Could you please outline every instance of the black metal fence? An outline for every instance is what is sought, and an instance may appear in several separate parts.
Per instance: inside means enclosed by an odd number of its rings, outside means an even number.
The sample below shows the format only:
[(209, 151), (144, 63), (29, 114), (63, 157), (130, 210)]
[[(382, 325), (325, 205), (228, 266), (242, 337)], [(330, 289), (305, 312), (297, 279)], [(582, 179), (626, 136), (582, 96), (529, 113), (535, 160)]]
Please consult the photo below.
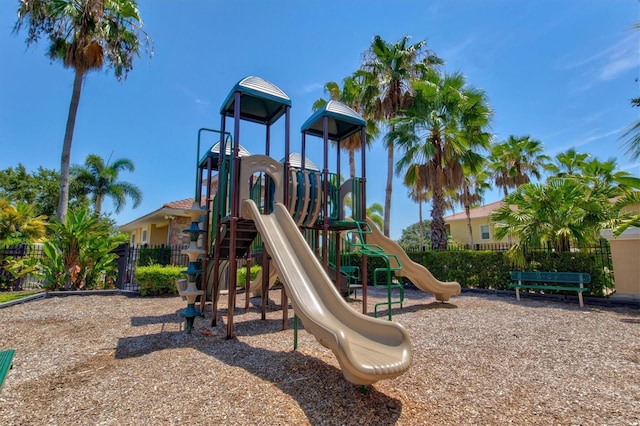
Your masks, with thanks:
[(30, 274), (15, 279), (11, 273), (5, 268), (6, 264), (5, 259), (10, 258), (19, 259), (27, 257), (41, 259), (44, 255), (41, 243), (30, 246), (26, 244), (20, 244), (1, 250), (0, 251), (0, 290), (12, 290), (17, 291), (24, 290), (37, 289), (41, 287), (42, 281), (38, 276)]
[[(135, 280), (135, 271), (138, 266), (145, 266), (154, 264), (184, 266), (188, 267), (188, 257), (181, 252), (187, 245), (173, 246), (160, 245), (156, 246), (145, 245), (141, 246), (131, 246), (127, 243), (121, 245), (113, 251), (118, 257), (117, 261), (118, 273), (115, 284), (118, 289), (127, 290), (137, 290), (138, 286)], [(0, 289), (19, 291), (20, 290), (32, 290), (41, 288), (44, 282), (36, 274), (31, 274), (15, 279), (3, 266), (7, 257), (18, 258), (40, 258), (45, 257), (41, 243), (31, 246), (20, 244), (0, 251)]]
[(135, 279), (135, 274), (137, 266), (148, 266), (153, 264), (179, 266), (187, 267), (189, 262), (188, 256), (181, 252), (188, 246), (186, 245), (172, 246), (160, 245), (152, 246), (148, 245), (138, 246), (131, 246), (127, 243), (120, 246), (114, 251), (119, 255), (118, 262), (118, 268), (119, 272), (116, 287), (123, 290), (138, 290), (138, 285)]
[[(138, 246), (131, 246), (126, 242), (113, 251), (118, 255), (118, 274), (115, 285), (118, 289), (127, 290), (139, 290), (135, 277), (137, 266), (147, 266), (153, 264), (181, 266), (188, 267), (188, 256), (182, 253), (187, 245), (172, 246), (162, 245), (152, 246), (148, 245)], [(2, 267), (5, 258), (9, 256), (16, 257), (31, 257), (42, 258), (44, 254), (41, 245), (30, 246), (22, 245), (12, 247), (0, 252), (0, 285), (2, 282), (9, 283), (4, 287), (20, 290), (39, 289), (42, 284), (40, 279), (32, 275), (25, 276), (17, 280), (13, 280), (11, 275)], [(610, 285), (613, 281), (613, 271), (610, 244), (602, 238), (597, 245), (590, 247), (571, 248), (572, 251), (587, 251), (594, 254), (594, 258), (597, 263), (596, 267), (604, 272)], [(473, 248), (467, 247), (463, 249), (478, 251), (507, 251), (511, 245), (507, 243), (496, 243), (494, 244), (475, 244)], [(541, 251), (550, 252), (554, 250), (550, 247), (526, 248), (530, 252)], [(451, 251), (462, 250), (462, 247), (451, 247)]]

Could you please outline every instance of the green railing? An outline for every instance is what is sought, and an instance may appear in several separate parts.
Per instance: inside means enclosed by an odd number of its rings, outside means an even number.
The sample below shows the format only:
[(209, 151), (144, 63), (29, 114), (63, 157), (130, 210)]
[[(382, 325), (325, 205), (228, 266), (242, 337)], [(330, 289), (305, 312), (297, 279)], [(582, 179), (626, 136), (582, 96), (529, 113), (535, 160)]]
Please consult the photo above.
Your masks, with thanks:
[[(387, 301), (378, 303), (374, 307), (374, 316), (378, 316), (378, 306), (386, 306), (388, 310), (388, 319), (392, 321), (392, 309), (393, 305), (399, 305), (402, 309), (404, 298), (404, 288), (402, 284), (393, 282), (393, 272), (397, 271), (402, 269), (402, 265), (398, 258), (395, 254), (385, 253), (383, 248), (377, 245), (363, 243), (365, 240), (365, 235), (372, 233), (367, 222), (355, 221), (356, 226), (356, 230), (347, 232), (347, 239), (350, 240), (350, 245), (362, 255), (372, 258), (379, 258), (383, 260), (384, 266), (375, 268), (373, 272), (373, 285), (377, 288), (385, 288), (387, 291)], [(398, 289), (398, 297), (394, 300), (393, 290)], [(384, 280), (378, 283), (378, 277), (383, 274)]]

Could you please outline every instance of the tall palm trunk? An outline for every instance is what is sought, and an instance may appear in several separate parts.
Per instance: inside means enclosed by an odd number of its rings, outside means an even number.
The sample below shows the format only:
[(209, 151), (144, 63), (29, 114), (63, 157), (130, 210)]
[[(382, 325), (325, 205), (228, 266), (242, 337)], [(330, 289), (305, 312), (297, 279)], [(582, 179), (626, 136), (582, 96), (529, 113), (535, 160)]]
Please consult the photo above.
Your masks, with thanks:
[(447, 238), (444, 218), (445, 204), (443, 191), (441, 188), (435, 187), (433, 193), (433, 198), (432, 200), (433, 208), (431, 216), (431, 247), (435, 250), (446, 250), (447, 246)]
[(470, 239), (471, 249), (473, 249), (474, 244), (472, 226), (471, 221), (470, 208), (470, 203), (469, 201), (471, 198), (468, 185), (466, 183), (463, 183), (464, 189), (464, 208), (466, 217), (468, 233)]
[(387, 177), (386, 190), (385, 194), (384, 217), (384, 228), (383, 232), (385, 236), (389, 237), (390, 233), (390, 212), (391, 206), (392, 186), (393, 174), (394, 162), (393, 158), (394, 150), (393, 144), (389, 144), (388, 149)]
[(420, 251), (424, 251), (424, 232), (423, 219), (422, 204), (422, 200), (420, 199), (418, 200), (419, 208), (419, 249)]
[(96, 194), (96, 196), (94, 212), (97, 217), (99, 217), (101, 213), (101, 208), (103, 197), (103, 196)]
[(473, 249), (474, 245), (473, 234), (471, 221), (470, 212), (470, 205), (466, 203), (464, 207), (467, 223), (468, 235), (469, 233), (471, 249)]
[(446, 206), (444, 195), (442, 171), (438, 165), (442, 163), (441, 155), (437, 154), (433, 160), (432, 160), (435, 165), (433, 188), (431, 223), (431, 248), (437, 250), (447, 250), (447, 238), (444, 218), (444, 214)]
[(65, 223), (67, 214), (69, 198), (69, 180), (70, 158), (73, 135), (82, 86), (84, 74), (81, 70), (75, 69), (73, 89), (65, 132), (63, 147), (61, 158), (59, 203), (58, 206), (57, 217), (60, 222)]
[(350, 177), (353, 178), (355, 177), (355, 153), (353, 149), (349, 149), (348, 154), (349, 165), (350, 171)]
[[(508, 189), (506, 183), (503, 187), (504, 195), (505, 200), (508, 195)], [(509, 233), (508, 236), (508, 242), (509, 248), (512, 244), (512, 240), (511, 233)]]

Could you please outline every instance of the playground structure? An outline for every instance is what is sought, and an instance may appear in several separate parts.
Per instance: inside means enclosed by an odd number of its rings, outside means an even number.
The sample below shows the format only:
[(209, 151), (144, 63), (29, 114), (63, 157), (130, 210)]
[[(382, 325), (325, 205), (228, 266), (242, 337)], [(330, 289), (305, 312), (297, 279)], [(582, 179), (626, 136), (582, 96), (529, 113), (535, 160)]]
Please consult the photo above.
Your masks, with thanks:
[[(198, 271), (203, 274), (199, 313), (204, 313), (208, 283), (211, 283), (212, 326), (216, 325), (220, 286), (226, 284), (228, 293), (227, 338), (232, 338), (236, 296), (238, 259), (246, 259), (248, 270), (257, 249), (262, 271), (254, 282), (250, 283), (247, 272), (245, 310), (249, 303), (249, 292), (260, 286), (262, 318), (266, 319), (266, 293), (277, 277), (283, 285), (282, 294), (283, 328), (287, 328), (289, 298), (296, 317), (321, 344), (333, 351), (347, 380), (362, 386), (398, 376), (407, 370), (411, 361), (411, 345), (409, 335), (400, 324), (367, 316), (367, 257), (383, 257), (386, 266), (373, 271), (374, 285), (386, 286), (388, 293), (387, 305), (390, 320), (392, 304), (402, 305), (403, 287), (392, 283), (392, 272), (399, 276), (403, 273), (423, 290), (433, 292), (439, 300), (445, 301), (460, 291), (458, 283), (440, 283), (424, 268), (412, 263), (403, 251), (379, 232), (366, 217), (366, 149), (361, 149), (361, 176), (340, 183), (340, 143), (350, 137), (360, 137), (362, 147), (366, 147), (365, 120), (341, 102), (331, 101), (313, 113), (302, 126), (301, 153), (291, 153), (290, 132), (291, 99), (276, 86), (258, 77), (247, 77), (236, 84), (222, 105), (220, 130), (200, 129), (198, 139), (196, 190), (194, 208), (202, 209), (199, 223), (204, 251)], [(265, 125), (265, 154), (252, 155), (240, 146), (240, 124), (242, 120)], [(271, 157), (271, 127), (284, 116), (284, 158), (278, 162)], [(323, 163), (321, 169), (306, 158), (307, 136), (323, 139)], [(362, 291), (362, 314), (351, 308), (342, 297), (357, 288)], [(200, 157), (201, 132), (215, 132), (220, 140)], [(329, 173), (329, 141), (337, 142), (337, 173)], [(359, 266), (353, 263), (346, 249), (359, 251)], [(350, 217), (345, 217), (345, 203), (350, 193)], [(227, 118), (233, 118), (233, 133), (227, 131)], [(392, 301), (392, 292), (398, 289), (400, 299)], [(201, 235), (191, 224), (190, 235)], [(385, 282), (378, 283), (376, 278), (381, 273)], [(376, 240), (371, 245), (367, 238)]]

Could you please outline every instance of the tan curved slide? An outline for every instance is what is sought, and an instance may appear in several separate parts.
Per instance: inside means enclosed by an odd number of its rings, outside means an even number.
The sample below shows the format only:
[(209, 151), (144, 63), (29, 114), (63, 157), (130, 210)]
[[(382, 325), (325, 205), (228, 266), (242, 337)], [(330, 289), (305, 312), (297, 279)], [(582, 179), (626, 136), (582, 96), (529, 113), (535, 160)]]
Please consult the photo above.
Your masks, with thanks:
[(396, 276), (406, 277), (418, 288), (426, 292), (433, 293), (436, 299), (443, 302), (448, 301), (451, 296), (458, 295), (461, 291), (461, 285), (457, 282), (443, 282), (436, 279), (426, 267), (411, 260), (404, 250), (396, 243), (384, 235), (370, 218), (366, 218), (367, 222), (372, 231), (372, 234), (367, 234), (367, 244), (374, 244), (379, 246), (387, 253), (396, 255), (402, 266), (402, 269), (395, 271)]
[[(249, 291), (255, 295), (259, 297), (262, 293), (262, 268), (257, 274), (255, 279), (250, 282)], [(275, 283), (278, 276), (275, 268), (271, 266), (269, 273), (268, 288), (273, 287)]]
[(301, 319), (305, 329), (313, 335), (319, 343), (332, 350), (338, 361), (345, 378), (354, 384), (367, 385), (381, 380), (394, 378), (406, 372), (411, 362), (411, 344), (409, 335), (402, 325), (392, 322), (366, 316), (351, 308), (342, 298), (322, 266), (307, 243), (284, 205), (276, 202), (273, 214), (263, 215), (253, 201), (244, 199), (242, 206), (243, 217), (253, 220), (276, 267), (280, 278), (284, 285), (296, 315)]

